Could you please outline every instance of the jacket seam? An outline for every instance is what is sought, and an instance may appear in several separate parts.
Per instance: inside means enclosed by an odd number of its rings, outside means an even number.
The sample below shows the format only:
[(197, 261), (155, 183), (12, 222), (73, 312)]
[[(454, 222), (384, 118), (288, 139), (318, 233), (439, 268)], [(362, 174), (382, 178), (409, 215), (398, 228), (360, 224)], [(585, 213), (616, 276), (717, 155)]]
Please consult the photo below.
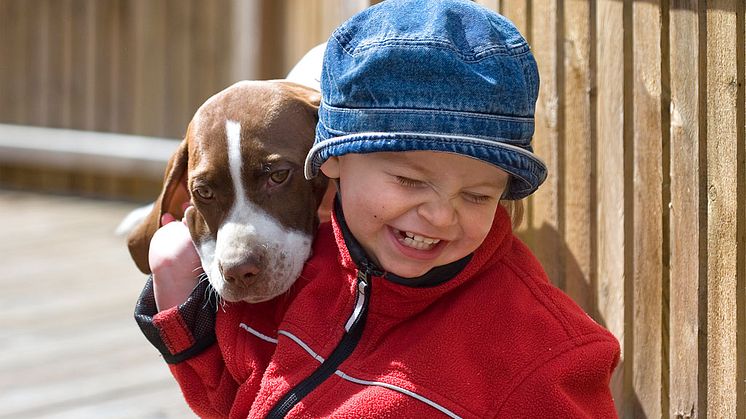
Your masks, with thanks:
[[(569, 339), (560, 344), (568, 347), (541, 358), (527, 367), (518, 374), (519, 379), (514, 379), (506, 394), (495, 407), (494, 414), (487, 415), (490, 417), (498, 417), (500, 412), (507, 402), (522, 384), (531, 377), (545, 365), (572, 351), (596, 344), (609, 344), (614, 343), (606, 336), (597, 332), (593, 332), (588, 334)], [(588, 340), (580, 344), (579, 340)]]
[(577, 330), (573, 327), (571, 323), (564, 313), (559, 308), (552, 297), (538, 287), (535, 281), (535, 276), (521, 269), (514, 263), (508, 260), (505, 260), (506, 266), (512, 270), (516, 275), (539, 301), (552, 316), (554, 318), (558, 321), (567, 335), (571, 338), (580, 336)]
[[(340, 365), (332, 375), (336, 375), (341, 382), (348, 382), (366, 387), (377, 386), (402, 394), (429, 406), (445, 414), (446, 413), (432, 405), (404, 392), (387, 387), (389, 386), (399, 388), (412, 393), (433, 403), (453, 413), (450, 409), (448, 409), (440, 403), (436, 402), (430, 397), (423, 395), (421, 391), (417, 391), (411, 390), (399, 384), (390, 383), (383, 381), (365, 378), (367, 375), (354, 368), (346, 368), (343, 370)], [(295, 336), (309, 348), (304, 348), (299, 342), (283, 333), (278, 333), (278, 335), (284, 335), (301, 348), (306, 354), (319, 363), (323, 363), (323, 359), (319, 359), (313, 355), (321, 356), (318, 352), (300, 338)], [(460, 403), (445, 396), (427, 386), (424, 388), (441, 399), (449, 401), (464, 411), (476, 417), (478, 416)], [(345, 376), (359, 381), (374, 382), (385, 384), (384, 386), (373, 384), (364, 384), (349, 380)], [(285, 330), (281, 330), (277, 332), (286, 332), (294, 334)], [(412, 385), (411, 381), (406, 383)], [(347, 373), (351, 371), (353, 375)], [(456, 417), (461, 417), (455, 413)], [(314, 352), (310, 354), (309, 350)]]
[[(422, 391), (416, 391), (407, 389), (400, 384), (396, 384), (384, 381), (381, 381), (381, 377), (367, 373), (353, 367), (348, 367), (343, 370), (339, 368), (339, 371), (354, 378), (365, 381), (378, 381), (393, 386), (400, 387), (417, 394), (432, 401), (432, 397), (428, 397), (424, 396)], [(428, 384), (420, 384), (422, 383), (416, 385), (418, 385), (432, 394), (438, 396), (440, 399), (445, 400), (459, 407), (460, 410), (467, 412), (474, 417), (479, 417), (480, 415), (476, 414), (469, 408), (458, 402), (458, 401), (446, 396), (435, 390)], [(406, 381), (407, 384), (415, 386), (413, 381)], [(443, 404), (439, 403), (437, 404), (441, 405)]]

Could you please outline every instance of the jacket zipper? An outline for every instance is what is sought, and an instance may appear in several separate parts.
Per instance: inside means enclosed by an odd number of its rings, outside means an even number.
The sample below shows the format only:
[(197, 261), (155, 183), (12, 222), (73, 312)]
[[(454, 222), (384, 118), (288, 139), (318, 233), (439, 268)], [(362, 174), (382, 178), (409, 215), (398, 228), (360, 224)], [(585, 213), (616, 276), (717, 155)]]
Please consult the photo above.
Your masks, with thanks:
[(330, 355), (313, 373), (290, 390), (273, 408), (266, 418), (284, 418), (293, 407), (318, 386), (336, 372), (338, 366), (349, 357), (359, 342), (365, 323), (370, 297), (370, 276), (371, 270), (367, 265), (358, 270), (357, 281), (357, 294), (356, 303), (352, 313), (345, 325), (345, 333), (340, 342)]

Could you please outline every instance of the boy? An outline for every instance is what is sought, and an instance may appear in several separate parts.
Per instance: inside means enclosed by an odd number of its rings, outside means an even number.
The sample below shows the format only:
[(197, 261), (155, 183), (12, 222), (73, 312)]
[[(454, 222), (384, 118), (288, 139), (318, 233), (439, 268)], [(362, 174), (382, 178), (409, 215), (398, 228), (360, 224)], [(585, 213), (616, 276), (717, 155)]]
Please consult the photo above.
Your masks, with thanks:
[(316, 176), (319, 170), (339, 183), (332, 222), (320, 226), (311, 256), (295, 286), (282, 296), (261, 304), (230, 303), (215, 312), (204, 308), (204, 283), (194, 290), (193, 265), (159, 264), (159, 255), (178, 249), (172, 260), (195, 260), (182, 224), (170, 223), (151, 245), (154, 292), (149, 282), (138, 305), (137, 317), (144, 332), (163, 354), (192, 408), (201, 416), (271, 417), (616, 417), (607, 383), (620, 355), (617, 341), (549, 282), (528, 249), (512, 235), (510, 219), (499, 199), (520, 199), (532, 193), (546, 179), (545, 165), (532, 154), (533, 114), (538, 91), (538, 72), (528, 45), (508, 20), (466, 0), (388, 0), (353, 17), (334, 32), (326, 48), (322, 78), (322, 97), (315, 143), (306, 160), (306, 177)]

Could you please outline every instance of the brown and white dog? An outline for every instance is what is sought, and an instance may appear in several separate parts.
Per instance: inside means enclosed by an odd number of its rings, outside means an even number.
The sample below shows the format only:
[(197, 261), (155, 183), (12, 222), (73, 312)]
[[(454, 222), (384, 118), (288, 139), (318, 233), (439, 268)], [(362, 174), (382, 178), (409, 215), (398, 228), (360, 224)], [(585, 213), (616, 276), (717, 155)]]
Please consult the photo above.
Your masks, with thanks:
[[(254, 303), (268, 300), (286, 291), (298, 276), (310, 252), (313, 235), (318, 224), (317, 210), (327, 188), (327, 180), (321, 176), (308, 182), (303, 175), (303, 166), (306, 155), (313, 142), (320, 96), (316, 90), (292, 82), (278, 80), (238, 82), (208, 99), (197, 111), (189, 125), (186, 136), (168, 163), (162, 191), (149, 214), (128, 236), (128, 245), (133, 259), (140, 270), (149, 274), (148, 255), (150, 240), (160, 225), (161, 216), (168, 212), (180, 219), (184, 216), (211, 286), (226, 301), (243, 301)], [(191, 202), (192, 207), (183, 210), (185, 202)]]

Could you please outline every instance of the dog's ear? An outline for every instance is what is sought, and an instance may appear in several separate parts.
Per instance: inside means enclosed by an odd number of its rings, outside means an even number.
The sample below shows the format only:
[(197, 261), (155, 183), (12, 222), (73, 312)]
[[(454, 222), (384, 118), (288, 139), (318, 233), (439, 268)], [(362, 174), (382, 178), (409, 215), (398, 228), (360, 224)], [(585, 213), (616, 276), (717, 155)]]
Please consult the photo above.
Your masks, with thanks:
[(146, 274), (150, 274), (148, 255), (151, 238), (161, 225), (161, 216), (166, 213), (171, 213), (179, 221), (183, 216), (183, 203), (189, 200), (187, 185), (188, 148), (189, 131), (186, 136), (168, 162), (164, 177), (163, 188), (160, 195), (155, 202), (150, 213), (127, 237), (128, 246), (131, 256), (139, 270)]
[(321, 93), (317, 90), (307, 86), (299, 84), (295, 82), (287, 80), (275, 80), (275, 81), (283, 84), (288, 90), (292, 92), (298, 100), (308, 105), (309, 110), (313, 113), (315, 118), (318, 119), (318, 109), (320, 105), (321, 97)]

